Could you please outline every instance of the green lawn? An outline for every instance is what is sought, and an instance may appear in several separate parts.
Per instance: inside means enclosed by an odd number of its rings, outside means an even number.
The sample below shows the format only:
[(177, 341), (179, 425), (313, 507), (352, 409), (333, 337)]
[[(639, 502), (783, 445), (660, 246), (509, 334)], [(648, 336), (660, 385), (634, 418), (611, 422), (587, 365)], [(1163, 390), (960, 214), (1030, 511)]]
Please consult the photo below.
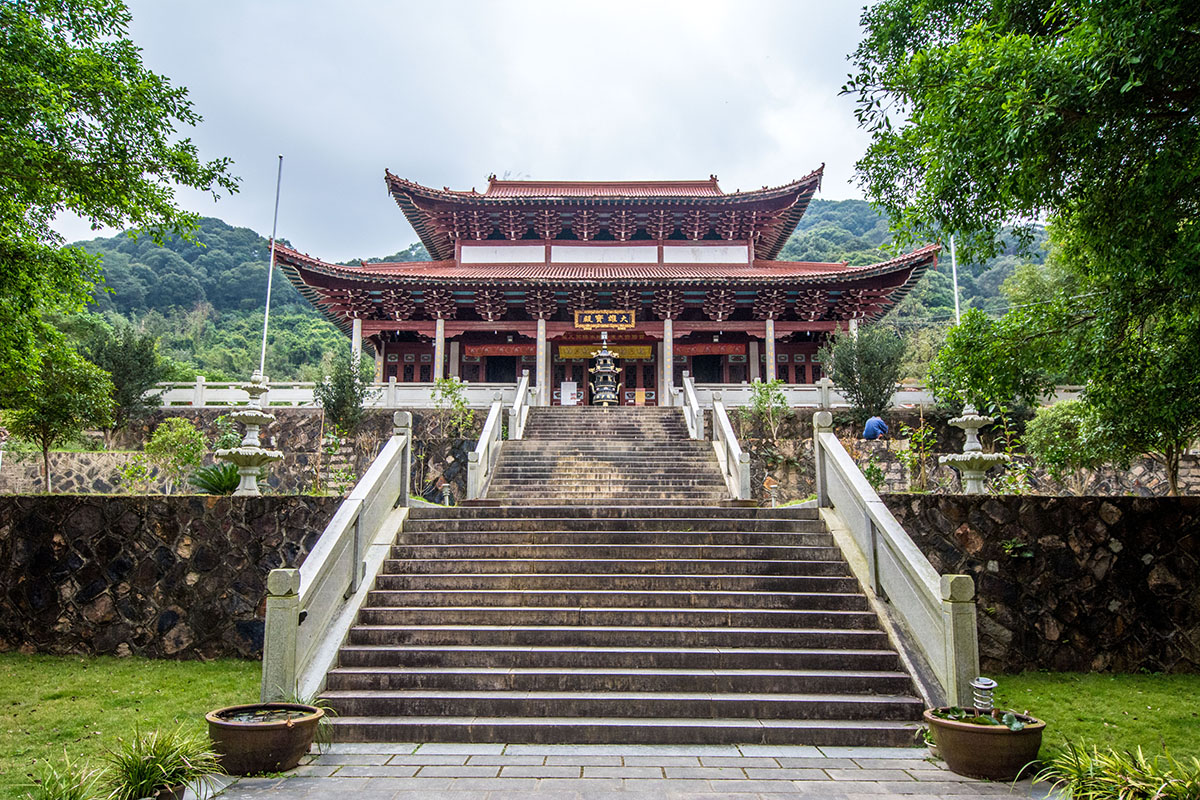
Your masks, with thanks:
[(997, 706), (1027, 712), (1047, 722), (1041, 756), (1045, 758), (1060, 750), (1067, 740), (1090, 746), (1132, 750), (1139, 746), (1149, 755), (1161, 752), (1164, 747), (1176, 758), (1200, 757), (1200, 675), (1033, 673), (998, 676)]
[(60, 764), (65, 750), (73, 763), (90, 762), (97, 766), (105, 749), (138, 727), (143, 730), (173, 728), (182, 723), (198, 731), (207, 731), (202, 715), (209, 710), (236, 703), (258, 701), (259, 662), (223, 660), (204, 663), (138, 659), (31, 656), (9, 653), (0, 655), (0, 705), (5, 719), (0, 724), (0, 798), (22, 797), (22, 787), (46, 758)]

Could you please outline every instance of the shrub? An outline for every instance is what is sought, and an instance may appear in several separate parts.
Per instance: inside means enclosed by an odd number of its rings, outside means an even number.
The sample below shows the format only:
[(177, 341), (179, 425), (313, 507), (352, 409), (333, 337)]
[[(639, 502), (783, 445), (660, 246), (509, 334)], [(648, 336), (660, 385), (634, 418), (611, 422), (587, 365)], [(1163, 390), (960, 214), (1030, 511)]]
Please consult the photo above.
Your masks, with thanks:
[(240, 482), (240, 476), (236, 465), (229, 462), (219, 462), (196, 470), (189, 478), (189, 483), (202, 494), (223, 495), (231, 495), (237, 488)]
[(144, 447), (146, 455), (160, 467), (166, 477), (165, 486), (166, 493), (170, 494), (174, 486), (185, 478), (189, 471), (199, 466), (207, 449), (206, 439), (190, 420), (179, 417), (165, 419), (155, 430), (150, 440)]
[(217, 756), (206, 736), (185, 733), (181, 728), (166, 732), (135, 733), (131, 740), (118, 739), (118, 745), (105, 756), (109, 767), (109, 776), (113, 789), (111, 796), (113, 800), (132, 800), (153, 796), (159, 789), (175, 787), (193, 781), (207, 782), (212, 774), (222, 773)]
[(1056, 480), (1063, 483), (1075, 494), (1081, 494), (1087, 478), (1082, 471), (1113, 461), (1115, 457), (1100, 439), (1094, 427), (1093, 416), (1081, 401), (1063, 401), (1050, 406), (1038, 408), (1033, 419), (1027, 423), (1023, 439), (1026, 450)]
[(750, 384), (750, 404), (738, 410), (743, 418), (751, 421), (767, 433), (772, 441), (778, 441), (781, 426), (792, 416), (792, 410), (788, 405), (782, 391), (783, 381), (778, 379), (769, 381), (755, 381)]
[(344, 436), (351, 437), (356, 433), (365, 416), (365, 403), (372, 391), (371, 386), (374, 376), (373, 363), (363, 359), (357, 361), (352, 357), (334, 359), (328, 373), (323, 375), (314, 387), (314, 398), (322, 408), (330, 426)]
[(831, 379), (843, 395), (850, 401), (855, 421), (861, 424), (872, 416), (881, 415), (888, 410), (900, 376), (907, 345), (893, 329), (878, 324), (862, 326), (856, 335), (846, 332), (839, 332), (821, 349), (820, 360), (829, 367)]
[(1081, 745), (1068, 743), (1065, 751), (1052, 758), (1034, 780), (1049, 782), (1067, 798), (1086, 798), (1090, 800), (1194, 800), (1200, 796), (1200, 760), (1192, 758), (1189, 763), (1180, 762), (1166, 754), (1147, 758), (1139, 747), (1135, 752), (1101, 751), (1093, 747), (1090, 751)]

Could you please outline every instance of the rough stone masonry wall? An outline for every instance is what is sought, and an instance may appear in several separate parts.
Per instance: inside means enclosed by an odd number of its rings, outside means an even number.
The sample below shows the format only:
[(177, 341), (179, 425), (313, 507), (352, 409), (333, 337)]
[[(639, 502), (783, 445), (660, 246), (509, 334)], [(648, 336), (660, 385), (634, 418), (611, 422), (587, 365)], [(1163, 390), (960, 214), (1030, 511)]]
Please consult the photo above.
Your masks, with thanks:
[(968, 573), (976, 579), (982, 669), (985, 673), (1027, 670), (1200, 672), (1200, 497), (1177, 498), (907, 495), (884, 495), (886, 504), (940, 573)]
[(256, 657), (261, 654), (266, 574), (275, 567), (298, 567), (335, 511), (340, 497), (268, 496), (256, 498), (89, 496), (0, 497), (0, 651), (18, 649), (27, 652), (137, 655), (175, 658)]
[[(157, 409), (118, 434), (110, 451), (51, 454), (52, 489), (56, 493), (107, 493), (130, 491), (118, 483), (117, 470), (130, 460), (149, 438), (156, 427), (167, 417), (183, 417), (190, 420), (212, 441), (216, 434), (215, 420), (233, 410), (225, 408), (181, 408)], [(279, 494), (297, 494), (312, 490), (319, 468), (326, 474), (329, 460), (321, 445), (325, 432), (323, 413), (319, 408), (271, 407), (277, 419), (264, 430), (262, 440), (265, 447), (283, 450), (283, 462), (268, 467), (265, 485), (268, 492)], [(355, 474), (361, 477), (392, 431), (392, 410), (369, 410), (352, 448), (346, 449)], [(19, 456), (6, 452), (0, 465), (0, 494), (24, 494), (41, 492), (43, 484), (40, 452)], [(459, 446), (456, 460), (433, 464), (424, 471), (424, 477), (435, 483), (439, 477), (458, 487), (457, 498), (465, 497), (466, 474), (465, 465), (466, 452)], [(427, 451), (428, 409), (413, 412), (417, 453)], [(473, 448), (487, 413), (477, 410), (474, 431), (468, 435), (469, 449)], [(153, 465), (148, 491), (158, 493), (164, 492), (164, 482)], [(421, 470), (414, 469), (414, 482), (423, 475)], [(187, 487), (178, 487), (176, 491), (188, 491)]]

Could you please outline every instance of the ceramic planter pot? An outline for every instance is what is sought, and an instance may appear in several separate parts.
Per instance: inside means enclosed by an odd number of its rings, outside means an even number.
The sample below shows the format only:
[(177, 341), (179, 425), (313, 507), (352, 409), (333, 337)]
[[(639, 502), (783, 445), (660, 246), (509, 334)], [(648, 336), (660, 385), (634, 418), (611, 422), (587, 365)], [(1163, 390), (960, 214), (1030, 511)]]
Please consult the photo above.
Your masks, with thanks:
[(1003, 725), (981, 725), (955, 720), (943, 719), (933, 716), (932, 710), (925, 710), (924, 719), (932, 733), (941, 756), (951, 771), (968, 777), (1000, 781), (1010, 781), (1016, 779), (1025, 767), (1035, 761), (1041, 744), (1045, 722), (1017, 713), (1016, 717), (1026, 725), (1021, 731), (1013, 731)]
[(210, 736), (223, 768), (231, 775), (240, 775), (284, 771), (294, 768), (311, 747), (324, 711), (318, 707), (301, 704), (280, 702), (252, 704), (228, 707), (209, 712), (206, 716)]

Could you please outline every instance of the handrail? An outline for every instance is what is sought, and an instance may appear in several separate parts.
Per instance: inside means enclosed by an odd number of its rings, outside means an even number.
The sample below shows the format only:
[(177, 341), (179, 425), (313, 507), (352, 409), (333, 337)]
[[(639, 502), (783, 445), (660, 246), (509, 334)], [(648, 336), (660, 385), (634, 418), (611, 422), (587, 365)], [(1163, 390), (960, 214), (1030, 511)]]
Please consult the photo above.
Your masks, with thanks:
[(712, 395), (713, 419), (713, 445), (722, 474), (734, 499), (749, 500), (751, 495), (749, 455), (741, 450), (721, 398), (721, 393), (717, 392)]
[(528, 370), (522, 370), (522, 377), (517, 386), (514, 399), (509, 412), (508, 439), (521, 439), (528, 416), (530, 406), (533, 401), (532, 392), (529, 386), (530, 379)]
[(496, 393), (477, 445), (473, 452), (468, 455), (467, 500), (473, 500), (481, 497), (499, 452), (501, 439), (501, 418), (503, 405), (500, 393)]
[(344, 632), (333, 621), (345, 619), (349, 599), (365, 596), (363, 581), (367, 570), (366, 553), (385, 529), (385, 522), (397, 508), (406, 508), (411, 473), (412, 415), (408, 412), (395, 412), (393, 434), (349, 496), (341, 504), (299, 569), (274, 569), (269, 574), (263, 661), (262, 700), (286, 699), (297, 691), (299, 681), (306, 676), (322, 676), (328, 671)]
[(705, 439), (704, 428), (704, 414), (696, 392), (694, 379), (686, 369), (683, 373), (683, 389), (685, 401), (683, 405), (683, 411), (690, 438), (697, 440)]
[(923, 655), (951, 705), (963, 705), (971, 700), (970, 682), (979, 672), (974, 579), (967, 575), (939, 575), (867, 481), (832, 430), (832, 414), (823, 411), (814, 414), (814, 451), (819, 508), (832, 508), (842, 520), (866, 562), (864, 579), (877, 597), (888, 603)]

